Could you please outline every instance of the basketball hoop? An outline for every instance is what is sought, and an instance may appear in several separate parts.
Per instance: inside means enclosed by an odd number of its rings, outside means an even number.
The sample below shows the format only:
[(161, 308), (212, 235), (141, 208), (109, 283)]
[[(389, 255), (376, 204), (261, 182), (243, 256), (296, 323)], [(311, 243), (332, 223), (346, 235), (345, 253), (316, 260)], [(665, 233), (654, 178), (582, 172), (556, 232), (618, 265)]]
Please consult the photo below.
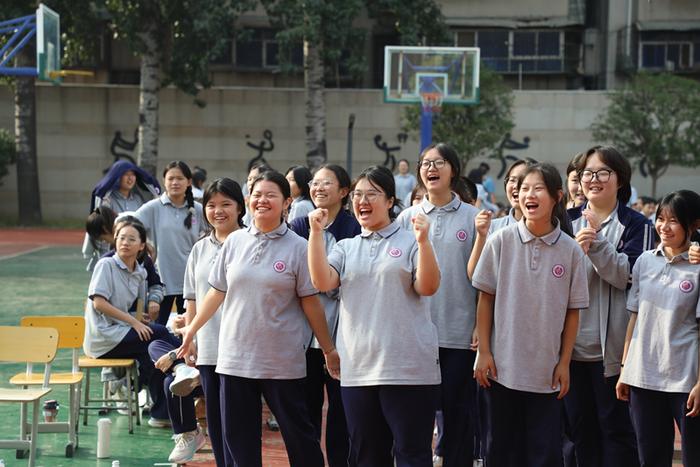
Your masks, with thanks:
[(432, 91), (430, 92), (420, 92), (421, 101), (422, 107), (424, 112), (431, 113), (439, 113), (441, 110), (444, 95), (440, 92), (436, 92)]

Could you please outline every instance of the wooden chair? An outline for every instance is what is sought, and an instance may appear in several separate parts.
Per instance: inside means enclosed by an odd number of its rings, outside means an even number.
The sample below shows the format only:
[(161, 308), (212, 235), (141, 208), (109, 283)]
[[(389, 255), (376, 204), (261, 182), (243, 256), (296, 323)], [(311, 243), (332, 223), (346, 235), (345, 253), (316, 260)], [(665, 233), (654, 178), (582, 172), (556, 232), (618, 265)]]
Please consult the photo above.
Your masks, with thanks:
[[(136, 414), (136, 424), (141, 426), (141, 413), (139, 409), (137, 383), (137, 365), (136, 360), (125, 358), (114, 359), (96, 358), (92, 358), (85, 356), (81, 356), (78, 361), (78, 365), (81, 370), (85, 370), (85, 378), (84, 401), (80, 408), (83, 412), (83, 425), (87, 425), (89, 410), (98, 410), (102, 411), (114, 409), (106, 404), (112, 402), (124, 402), (127, 404), (129, 433), (133, 435), (133, 419)], [(108, 382), (104, 382), (102, 399), (90, 398), (90, 377), (92, 369), (101, 369), (105, 367), (125, 368), (126, 373), (127, 399), (109, 399)], [(91, 403), (100, 403), (98, 406)], [(131, 383), (133, 378), (134, 384)]]
[[(57, 350), (59, 337), (58, 330), (51, 328), (34, 328), (14, 326), (0, 326), (0, 361), (25, 363), (27, 376), (32, 377), (34, 363), (41, 363), (45, 364), (41, 388), (27, 389), (0, 389), (0, 402), (21, 403), (20, 438), (12, 440), (0, 440), (0, 448), (9, 449), (17, 449), (18, 458), (22, 457), (25, 451), (29, 450), (29, 467), (33, 467), (35, 463), (37, 441), (38, 435), (39, 405), (41, 398), (51, 391), (49, 387), (51, 364), (55, 357)], [(27, 412), (26, 406), (31, 403), (33, 407), (31, 427), (28, 440), (25, 428)]]
[[(77, 428), (79, 416), (80, 398), (83, 375), (78, 366), (78, 351), (82, 346), (85, 328), (85, 319), (81, 316), (26, 316), (21, 319), (20, 325), (24, 327), (53, 327), (59, 331), (58, 349), (72, 349), (72, 359), (71, 372), (57, 373), (52, 373), (48, 385), (52, 387), (60, 385), (69, 387), (69, 413), (68, 422), (39, 422), (39, 432), (68, 433), (68, 443), (65, 449), (65, 457), (73, 457), (74, 452), (78, 447), (78, 432)], [(31, 375), (20, 373), (10, 378), (10, 383), (24, 388), (42, 384), (41, 375), (37, 374)]]

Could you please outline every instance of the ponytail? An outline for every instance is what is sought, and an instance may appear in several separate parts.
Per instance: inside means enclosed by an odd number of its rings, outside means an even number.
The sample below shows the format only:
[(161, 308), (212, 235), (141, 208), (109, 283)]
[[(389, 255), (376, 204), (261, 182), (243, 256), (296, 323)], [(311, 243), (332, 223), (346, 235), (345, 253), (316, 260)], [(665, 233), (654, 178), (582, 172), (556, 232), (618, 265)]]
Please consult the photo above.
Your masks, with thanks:
[(191, 186), (188, 186), (186, 190), (185, 196), (188, 209), (188, 214), (185, 219), (184, 222), (185, 227), (189, 230), (192, 226), (192, 218), (196, 211), (194, 198)]

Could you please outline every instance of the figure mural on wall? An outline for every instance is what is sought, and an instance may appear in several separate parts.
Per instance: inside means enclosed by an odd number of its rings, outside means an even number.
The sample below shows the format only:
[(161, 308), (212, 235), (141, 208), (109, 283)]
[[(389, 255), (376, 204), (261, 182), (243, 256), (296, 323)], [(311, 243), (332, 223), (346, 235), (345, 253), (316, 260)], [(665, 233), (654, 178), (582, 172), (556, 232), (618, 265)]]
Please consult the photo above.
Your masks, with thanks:
[(123, 138), (121, 130), (115, 131), (110, 147), (110, 151), (114, 158), (115, 162), (122, 159), (125, 159), (135, 164), (136, 162), (133, 155), (138, 144), (138, 128), (134, 130), (134, 136), (133, 141), (129, 141)]
[(504, 150), (524, 150), (529, 148), (530, 136), (524, 136), (522, 143), (512, 139), (510, 133), (506, 133), (494, 154), (489, 157), (500, 160), (501, 163), (501, 167), (497, 175), (497, 179), (501, 179), (505, 173), (509, 162), (520, 160), (520, 158), (514, 155), (508, 154), (504, 155)]
[(382, 135), (378, 134), (374, 136), (374, 143), (377, 148), (385, 154), (385, 159), (381, 164), (393, 172), (396, 166), (396, 159), (393, 153), (401, 150), (402, 146), (406, 141), (408, 136), (407, 133), (400, 132), (397, 136), (397, 138), (399, 145), (389, 147), (388, 143), (383, 141)]
[[(247, 146), (257, 151), (257, 155), (249, 161), (248, 166), (248, 173), (251, 169), (257, 162), (267, 163), (267, 162), (264, 156), (264, 152), (270, 152), (274, 150), (273, 134), (271, 130), (265, 129), (263, 133), (263, 138), (258, 145), (249, 141), (246, 142)], [(249, 139), (251, 135), (245, 134), (246, 139)]]

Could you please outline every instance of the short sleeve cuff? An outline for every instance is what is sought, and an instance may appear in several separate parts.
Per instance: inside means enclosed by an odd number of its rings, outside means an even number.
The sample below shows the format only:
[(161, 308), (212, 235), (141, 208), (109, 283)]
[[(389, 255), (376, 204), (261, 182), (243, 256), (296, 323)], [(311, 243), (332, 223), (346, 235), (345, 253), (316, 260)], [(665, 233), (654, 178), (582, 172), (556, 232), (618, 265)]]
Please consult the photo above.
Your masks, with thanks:
[(570, 309), (585, 309), (589, 308), (589, 301), (587, 300), (582, 300), (580, 301), (573, 301), (567, 304), (567, 308)]
[(227, 292), (227, 288), (225, 284), (223, 285), (214, 284), (211, 282), (209, 282), (210, 287), (211, 287), (220, 292), (225, 293)]
[(494, 295), (496, 291), (496, 288), (489, 285), (483, 282), (477, 280), (473, 280), (472, 283), (473, 287), (481, 291), (489, 294)]

